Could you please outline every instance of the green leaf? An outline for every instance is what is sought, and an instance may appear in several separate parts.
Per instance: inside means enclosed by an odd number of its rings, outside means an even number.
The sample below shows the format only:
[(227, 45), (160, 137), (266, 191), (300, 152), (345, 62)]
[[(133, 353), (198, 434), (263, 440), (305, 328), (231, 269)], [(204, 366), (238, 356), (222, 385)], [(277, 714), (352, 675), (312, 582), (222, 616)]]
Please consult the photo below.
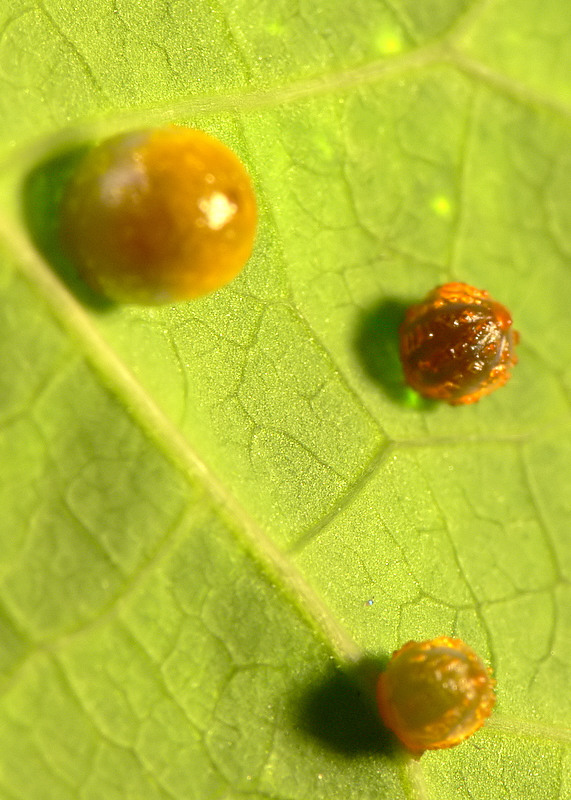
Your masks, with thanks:
[[(7, 0), (0, 11), (0, 354), (0, 799), (5, 800), (348, 800), (508, 800), (565, 798), (571, 791), (571, 550), (569, 546), (571, 457), (571, 127), (571, 51), (560, 0), (300, 2), (135, 2)], [(201, 300), (168, 308), (106, 307), (88, 294), (57, 248), (57, 201), (75, 150), (119, 131), (174, 122), (214, 133), (238, 153), (253, 176), (262, 216), (254, 255), (241, 276), (228, 287)], [(403, 306), (448, 279), (484, 287), (510, 308), (521, 337), (519, 361), (508, 386), (468, 408), (419, 404), (403, 386), (396, 354), (396, 333)], [(497, 681), (498, 707), (488, 725), (458, 748), (409, 759), (380, 727), (372, 701), (374, 679), (385, 657), (407, 639), (460, 635), (492, 665)]]

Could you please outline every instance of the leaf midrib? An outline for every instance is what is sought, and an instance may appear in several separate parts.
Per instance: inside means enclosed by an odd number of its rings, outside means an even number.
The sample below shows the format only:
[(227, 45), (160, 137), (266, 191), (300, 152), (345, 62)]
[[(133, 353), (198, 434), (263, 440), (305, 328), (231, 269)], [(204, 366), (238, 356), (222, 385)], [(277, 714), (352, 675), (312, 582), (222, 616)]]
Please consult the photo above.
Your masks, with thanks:
[[(266, 572), (279, 581), (302, 616), (310, 619), (341, 662), (356, 661), (362, 656), (362, 652), (349, 635), (332, 616), (325, 605), (289, 560), (268, 537), (260, 526), (234, 497), (155, 402), (98, 331), (81, 305), (67, 290), (27, 240), (22, 230), (6, 232), (0, 218), (0, 235), (18, 256), (27, 280), (40, 292), (60, 326), (82, 345), (81, 352), (88, 362), (157, 449), (177, 468), (187, 482), (195, 480), (206, 490), (215, 504), (227, 514), (250, 552)], [(125, 593), (118, 595), (117, 600), (125, 598)], [(163, 542), (163, 547), (168, 545), (168, 537)]]

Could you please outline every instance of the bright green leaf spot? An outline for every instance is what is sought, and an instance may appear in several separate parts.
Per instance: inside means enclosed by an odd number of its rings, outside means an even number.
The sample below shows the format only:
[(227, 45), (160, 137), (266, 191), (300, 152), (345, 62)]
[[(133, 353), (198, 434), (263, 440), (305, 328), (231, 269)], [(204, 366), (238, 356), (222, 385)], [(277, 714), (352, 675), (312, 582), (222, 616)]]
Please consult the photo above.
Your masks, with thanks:
[(438, 215), (445, 218), (449, 218), (451, 216), (453, 208), (452, 204), (449, 198), (445, 196), (439, 195), (441, 196), (436, 196), (432, 199), (431, 206), (432, 210)]
[(378, 47), (379, 52), (384, 55), (394, 55), (402, 51), (404, 44), (402, 36), (402, 32), (398, 29), (384, 29), (379, 32), (377, 39)]

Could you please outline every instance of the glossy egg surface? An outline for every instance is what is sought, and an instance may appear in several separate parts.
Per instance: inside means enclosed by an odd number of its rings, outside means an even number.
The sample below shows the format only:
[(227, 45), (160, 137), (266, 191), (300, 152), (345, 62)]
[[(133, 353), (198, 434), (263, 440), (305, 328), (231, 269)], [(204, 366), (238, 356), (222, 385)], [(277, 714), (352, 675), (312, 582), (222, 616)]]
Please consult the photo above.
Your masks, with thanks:
[(495, 704), (494, 682), (488, 669), (473, 650), (460, 639), (445, 636), (422, 642), (411, 641), (394, 653), (385, 671), (380, 675), (377, 688), (377, 697), (380, 714), (385, 725), (392, 730), (409, 751), (419, 754), (429, 749), (449, 748), (460, 743), (481, 727)]
[(62, 205), (62, 235), (67, 249), (82, 276), (91, 287), (113, 300), (130, 303), (157, 304), (197, 297), (225, 285), (239, 273), (251, 254), (256, 230), (256, 201), (249, 176), (236, 155), (219, 141), (203, 132), (185, 127), (171, 126), (166, 128), (119, 135), (100, 144), (87, 154), (68, 185)]
[(411, 387), (427, 398), (440, 399), (454, 405), (473, 403), (506, 383), (510, 376), (510, 369), (518, 361), (514, 351), (520, 335), (512, 329), (512, 320), (509, 311), (504, 306), (492, 299), (488, 293), (463, 283), (444, 284), (432, 290), (422, 302), (409, 308), (400, 329), (400, 356), (406, 380)]

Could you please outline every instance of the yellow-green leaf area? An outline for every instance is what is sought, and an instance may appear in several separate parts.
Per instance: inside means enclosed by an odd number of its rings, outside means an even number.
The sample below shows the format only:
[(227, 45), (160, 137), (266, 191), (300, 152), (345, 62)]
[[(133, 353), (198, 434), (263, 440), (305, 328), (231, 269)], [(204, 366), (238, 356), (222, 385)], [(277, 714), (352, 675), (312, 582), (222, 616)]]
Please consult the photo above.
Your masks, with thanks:
[[(8, 800), (503, 800), (566, 798), (571, 788), (571, 549), (569, 545), (571, 458), (571, 160), (569, 26), (558, 0), (488, 0), (313, 2), (89, 2), (8, 0), (0, 13), (0, 798)], [(252, 177), (261, 216), (254, 251), (243, 273), (227, 287), (197, 301), (153, 308), (107, 304), (84, 287), (58, 243), (58, 200), (79, 150), (117, 132), (170, 124), (195, 125), (235, 150)], [(521, 340), (511, 382), (476, 405), (461, 407), (425, 403), (404, 385), (398, 359), (398, 327), (406, 306), (440, 283), (457, 280), (485, 289), (510, 309)], [(385, 658), (408, 639), (460, 636), (493, 668), (498, 704), (490, 721), (464, 745), (410, 759), (390, 738), (375, 714), (374, 683)]]

